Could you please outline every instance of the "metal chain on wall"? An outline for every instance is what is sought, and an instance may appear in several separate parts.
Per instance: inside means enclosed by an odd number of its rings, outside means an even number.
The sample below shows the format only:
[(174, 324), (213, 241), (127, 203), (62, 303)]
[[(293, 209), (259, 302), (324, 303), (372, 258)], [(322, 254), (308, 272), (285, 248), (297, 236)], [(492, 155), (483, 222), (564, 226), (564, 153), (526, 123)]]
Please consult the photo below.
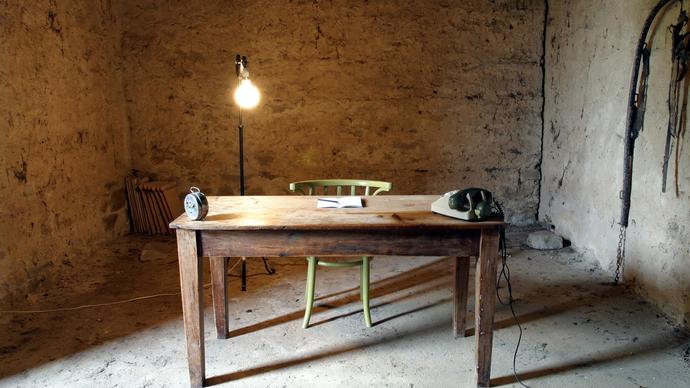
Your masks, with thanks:
[(619, 284), (620, 279), (622, 272), (625, 254), (625, 244), (627, 227), (623, 225), (620, 225), (619, 240), (618, 239), (617, 254), (616, 267), (614, 280), (614, 284)]

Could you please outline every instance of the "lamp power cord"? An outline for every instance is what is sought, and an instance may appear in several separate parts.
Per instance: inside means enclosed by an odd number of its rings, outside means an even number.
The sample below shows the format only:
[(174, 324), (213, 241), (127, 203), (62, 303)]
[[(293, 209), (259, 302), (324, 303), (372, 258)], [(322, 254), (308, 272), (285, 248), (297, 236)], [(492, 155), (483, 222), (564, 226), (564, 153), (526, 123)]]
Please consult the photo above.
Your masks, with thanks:
[[(70, 307), (65, 307), (50, 309), (24, 310), (0, 310), (0, 314), (34, 314), (43, 313), (62, 312), (79, 310), (89, 308), (108, 306), (130, 303), (136, 301), (164, 297), (177, 296), (181, 294), (179, 292), (165, 293), (161, 293), (150, 295), (141, 296), (133, 298), (117, 301), (93, 304), (88, 304)], [(239, 258), (228, 270), (228, 273), (234, 269), (241, 261)], [(211, 286), (211, 283), (205, 283), (202, 288), (207, 288)], [(230, 274), (229, 276), (235, 277), (239, 277), (239, 275), (234, 275)]]

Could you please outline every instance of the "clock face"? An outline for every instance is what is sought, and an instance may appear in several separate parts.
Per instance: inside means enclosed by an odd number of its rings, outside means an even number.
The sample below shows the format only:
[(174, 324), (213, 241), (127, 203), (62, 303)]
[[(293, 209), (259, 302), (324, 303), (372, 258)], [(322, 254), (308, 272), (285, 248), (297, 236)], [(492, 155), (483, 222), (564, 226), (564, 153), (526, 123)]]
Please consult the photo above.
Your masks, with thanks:
[(198, 218), (200, 211), (200, 205), (194, 196), (190, 194), (185, 197), (184, 206), (185, 211), (187, 215), (190, 219), (195, 220)]

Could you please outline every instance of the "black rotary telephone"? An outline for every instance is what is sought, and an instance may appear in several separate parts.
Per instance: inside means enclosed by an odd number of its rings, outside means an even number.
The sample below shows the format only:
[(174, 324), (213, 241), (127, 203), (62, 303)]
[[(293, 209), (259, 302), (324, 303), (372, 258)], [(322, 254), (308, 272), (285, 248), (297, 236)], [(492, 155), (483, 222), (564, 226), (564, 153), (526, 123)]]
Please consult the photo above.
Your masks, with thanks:
[(503, 213), (498, 203), (494, 201), (493, 195), (489, 190), (478, 188), (469, 188), (467, 189), (450, 191), (445, 194), (439, 199), (432, 203), (431, 210), (436, 213), (468, 221), (481, 221), (493, 218), (503, 218)]

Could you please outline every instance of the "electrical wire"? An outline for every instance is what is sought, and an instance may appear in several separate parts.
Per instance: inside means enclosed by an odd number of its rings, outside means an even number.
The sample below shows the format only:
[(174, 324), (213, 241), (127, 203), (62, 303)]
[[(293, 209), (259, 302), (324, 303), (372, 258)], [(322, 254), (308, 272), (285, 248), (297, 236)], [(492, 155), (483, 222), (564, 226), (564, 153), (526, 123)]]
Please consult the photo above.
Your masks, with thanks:
[[(141, 300), (161, 297), (168, 296), (175, 296), (181, 294), (178, 292), (174, 293), (164, 293), (144, 296), (118, 301), (104, 303), (81, 305), (79, 306), (37, 310), (0, 310), (0, 313), (15, 314), (26, 314), (45, 313), (69, 311), (73, 311), (88, 308), (107, 306), (129, 303), (135, 301)], [(206, 287), (211, 284), (207, 284), (203, 286)]]
[[(531, 388), (523, 382), (518, 376), (516, 370), (516, 361), (519, 348), (523, 335), (523, 331), (514, 308), (514, 300), (512, 292), (512, 288), (510, 270), (507, 261), (508, 256), (505, 229), (501, 229), (499, 239), (499, 249), (501, 257), (501, 270), (498, 276), (496, 291), (497, 298), (501, 305), (509, 306), (513, 318), (519, 330), (519, 334), (515, 349), (513, 356), (513, 374), (515, 381), (524, 387)], [(507, 285), (508, 295), (507, 303), (502, 299), (499, 291), (502, 279), (505, 279)], [(502, 219), (505, 217), (503, 209), (500, 203), (494, 199), (495, 209), (497, 213)]]
[[(28, 314), (47, 313), (56, 312), (73, 311), (88, 308), (116, 305), (128, 303), (136, 301), (162, 297), (175, 296), (180, 295), (180, 292), (175, 292), (173, 293), (162, 293), (137, 297), (129, 299), (117, 301), (94, 304), (89, 304), (70, 307), (66, 307), (51, 309), (27, 310), (0, 310), (0, 314)], [(228, 269), (228, 273), (238, 265), (241, 259), (237, 259), (239, 260)], [(202, 286), (206, 288), (210, 287), (211, 283), (207, 283)], [(234, 274), (229, 276), (235, 276)]]
[[(505, 230), (502, 230), (500, 234), (499, 243), (499, 248), (501, 255), (501, 261), (502, 267), (498, 277), (496, 290), (497, 298), (502, 305), (509, 306), (511, 312), (514, 320), (519, 330), (519, 334), (515, 349), (513, 356), (513, 375), (516, 381), (517, 382), (524, 387), (529, 388), (517, 375), (516, 366), (516, 361), (519, 348), (523, 335), (523, 330), (514, 308), (514, 300), (512, 292), (512, 288), (510, 272), (507, 262), (507, 247), (505, 234)], [(504, 302), (501, 298), (499, 290), (502, 279), (505, 279), (508, 292), (508, 300)]]

